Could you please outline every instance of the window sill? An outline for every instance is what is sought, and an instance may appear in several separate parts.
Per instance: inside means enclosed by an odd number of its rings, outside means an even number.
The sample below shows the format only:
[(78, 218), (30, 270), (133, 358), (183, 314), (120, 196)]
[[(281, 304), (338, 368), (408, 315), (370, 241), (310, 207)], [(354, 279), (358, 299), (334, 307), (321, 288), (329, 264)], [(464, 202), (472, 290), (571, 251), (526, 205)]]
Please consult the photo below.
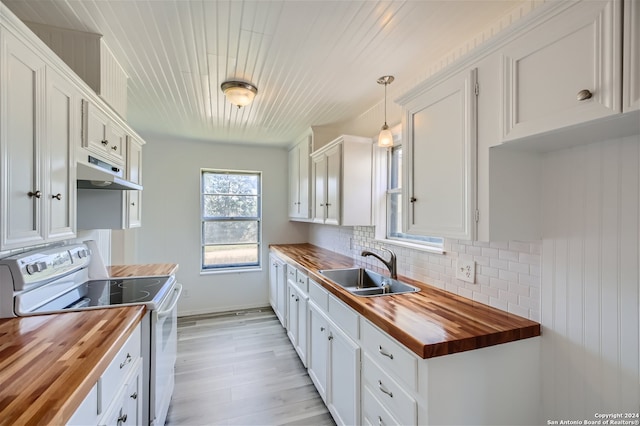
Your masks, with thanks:
[(375, 241), (389, 245), (412, 249), (425, 252), (436, 254), (446, 254), (444, 248), (442, 248), (420, 244), (390, 239), (376, 238)]
[(251, 268), (231, 268), (215, 270), (201, 270), (200, 273), (201, 276), (206, 275), (231, 274), (246, 273), (258, 272), (262, 272), (262, 267), (253, 267)]

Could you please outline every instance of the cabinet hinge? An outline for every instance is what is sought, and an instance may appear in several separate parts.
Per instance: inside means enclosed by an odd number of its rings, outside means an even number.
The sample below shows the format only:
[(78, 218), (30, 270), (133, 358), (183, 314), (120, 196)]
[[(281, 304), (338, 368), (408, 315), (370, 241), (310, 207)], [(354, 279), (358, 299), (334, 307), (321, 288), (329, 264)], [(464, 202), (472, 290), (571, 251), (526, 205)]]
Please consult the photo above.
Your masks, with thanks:
[(476, 209), (475, 211), (474, 218), (475, 216), (475, 221), (476, 223), (479, 222), (479, 218), (480, 214), (479, 215), (479, 210)]
[(474, 91), (476, 96), (480, 95), (479, 94), (479, 83), (476, 82), (475, 85)]

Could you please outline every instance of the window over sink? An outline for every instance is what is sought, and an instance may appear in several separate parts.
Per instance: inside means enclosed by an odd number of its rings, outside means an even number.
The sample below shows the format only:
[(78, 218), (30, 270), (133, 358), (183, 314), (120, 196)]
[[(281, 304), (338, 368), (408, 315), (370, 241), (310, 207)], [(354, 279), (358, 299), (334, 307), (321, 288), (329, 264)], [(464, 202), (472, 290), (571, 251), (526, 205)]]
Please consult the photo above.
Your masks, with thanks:
[(201, 272), (260, 268), (261, 263), (261, 176), (261, 172), (201, 169)]
[(438, 252), (442, 252), (444, 242), (443, 238), (408, 234), (403, 231), (403, 183), (405, 178), (403, 168), (403, 149), (400, 136), (394, 132), (394, 146), (387, 149), (378, 149), (376, 163), (378, 177), (376, 186), (378, 194), (375, 198), (378, 200), (376, 226), (375, 234), (377, 239), (387, 243)]

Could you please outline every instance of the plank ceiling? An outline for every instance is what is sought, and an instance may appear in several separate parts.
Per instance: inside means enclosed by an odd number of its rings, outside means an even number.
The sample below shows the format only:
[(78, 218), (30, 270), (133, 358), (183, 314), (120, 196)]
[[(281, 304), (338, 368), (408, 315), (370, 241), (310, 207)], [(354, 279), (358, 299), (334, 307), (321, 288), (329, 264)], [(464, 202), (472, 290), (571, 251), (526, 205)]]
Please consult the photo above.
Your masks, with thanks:
[[(421, 0), (397, 1), (263, 0), (259, 1), (163, 0), (1, 0), (22, 20), (101, 34), (129, 76), (128, 122), (142, 135), (165, 134), (174, 137), (219, 141), (287, 145), (311, 125), (326, 125), (350, 119), (380, 103), (385, 92), (375, 81), (382, 75), (393, 74), (397, 80), (389, 88), (389, 99), (422, 80), (430, 65), (495, 22), (523, 0)], [(258, 88), (258, 95), (251, 106), (239, 109), (225, 101), (219, 85), (230, 78), (253, 82)]]

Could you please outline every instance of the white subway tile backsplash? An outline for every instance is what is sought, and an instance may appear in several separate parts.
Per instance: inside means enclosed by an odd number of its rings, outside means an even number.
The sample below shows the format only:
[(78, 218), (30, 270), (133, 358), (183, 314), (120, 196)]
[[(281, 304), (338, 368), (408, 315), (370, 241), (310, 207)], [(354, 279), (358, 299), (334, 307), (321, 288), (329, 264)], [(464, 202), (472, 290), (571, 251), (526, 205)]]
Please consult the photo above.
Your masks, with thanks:
[[(335, 227), (311, 224), (310, 229), (310, 237), (309, 242), (347, 256), (353, 257), (359, 265), (384, 267), (377, 259), (371, 258), (364, 259), (359, 255), (363, 249), (377, 251), (381, 248), (389, 248), (396, 253), (398, 260), (398, 273), (470, 299), (507, 311), (533, 319), (540, 317), (540, 242), (507, 241), (503, 242), (469, 241), (450, 239), (444, 241), (445, 254), (437, 254), (409, 248), (390, 245), (375, 239), (375, 229), (371, 227)], [(470, 284), (455, 278), (455, 270), (458, 258), (476, 261), (476, 284)]]

